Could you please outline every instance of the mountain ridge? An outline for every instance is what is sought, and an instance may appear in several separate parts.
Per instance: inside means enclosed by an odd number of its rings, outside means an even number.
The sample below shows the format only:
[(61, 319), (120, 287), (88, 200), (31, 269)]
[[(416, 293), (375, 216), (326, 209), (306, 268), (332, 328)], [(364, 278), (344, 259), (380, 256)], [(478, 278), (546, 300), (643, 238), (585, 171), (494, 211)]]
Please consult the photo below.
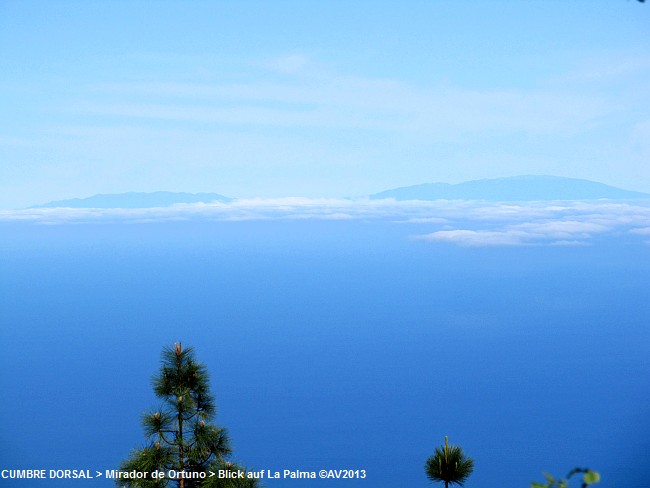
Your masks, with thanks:
[(110, 194), (98, 194), (84, 198), (76, 198), (54, 201), (43, 204), (29, 207), (33, 209), (40, 208), (142, 208), (167, 207), (175, 204), (186, 203), (209, 203), (217, 201), (225, 203), (234, 199), (215, 193), (196, 193), (176, 192), (158, 191), (156, 192), (130, 192)]
[(590, 180), (544, 175), (524, 175), (500, 178), (473, 180), (456, 184), (438, 183), (428, 183), (396, 188), (369, 195), (370, 199), (382, 199), (393, 198), (397, 200), (436, 200), (440, 199), (455, 200), (519, 201), (552, 200), (630, 199), (650, 198), (650, 194), (626, 190)]

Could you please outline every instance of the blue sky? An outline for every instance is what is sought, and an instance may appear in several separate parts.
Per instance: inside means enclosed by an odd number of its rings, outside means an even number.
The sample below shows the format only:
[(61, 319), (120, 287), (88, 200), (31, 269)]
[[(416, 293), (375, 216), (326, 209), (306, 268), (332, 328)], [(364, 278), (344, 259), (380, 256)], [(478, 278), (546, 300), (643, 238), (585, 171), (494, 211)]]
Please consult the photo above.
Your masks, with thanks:
[(621, 0), (558, 2), (288, 2), (119, 2), (36, 2), (4, 0), (0, 10), (0, 208), (17, 208), (59, 199), (125, 191), (168, 191), (216, 192), (235, 197), (341, 197), (367, 194), (398, 186), (438, 181), (453, 183), (473, 179), (528, 174), (548, 174), (591, 179), (633, 190), (650, 192), (650, 8), (643, 3)]

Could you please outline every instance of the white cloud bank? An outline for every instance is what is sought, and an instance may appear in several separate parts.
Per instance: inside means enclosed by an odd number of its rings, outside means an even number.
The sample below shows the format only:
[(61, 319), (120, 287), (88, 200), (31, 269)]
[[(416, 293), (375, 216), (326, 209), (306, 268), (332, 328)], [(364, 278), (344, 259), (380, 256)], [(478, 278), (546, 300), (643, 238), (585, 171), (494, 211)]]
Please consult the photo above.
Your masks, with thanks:
[(650, 220), (650, 203), (639, 203), (577, 202), (557, 202), (549, 204), (536, 203), (514, 207), (510, 205), (478, 206), (472, 209), (472, 214), (465, 228), (443, 229), (416, 237), (432, 242), (443, 242), (466, 246), (509, 246), (532, 245), (586, 245), (596, 236), (621, 237), (628, 234), (647, 235), (647, 225)]
[(134, 209), (49, 208), (0, 211), (0, 223), (20, 222), (44, 225), (98, 223), (146, 223), (180, 221), (224, 222), (250, 220), (330, 220), (385, 221), (395, 224), (403, 224), (412, 238), (437, 243), (448, 243), (464, 246), (579, 245), (589, 244), (595, 237), (644, 238), (650, 234), (650, 201), (616, 202), (606, 200), (596, 201), (556, 201), (546, 202), (500, 203), (468, 201), (408, 201), (356, 199), (340, 199), (289, 197), (269, 199), (242, 199), (227, 203), (180, 204), (169, 207)]
[(576, 245), (586, 244), (594, 235), (616, 231), (616, 226), (609, 227), (586, 221), (567, 220), (563, 221), (529, 222), (522, 224), (508, 225), (499, 230), (446, 230), (434, 232), (419, 237), (428, 241), (449, 242), (465, 246), (507, 246), (531, 244)]

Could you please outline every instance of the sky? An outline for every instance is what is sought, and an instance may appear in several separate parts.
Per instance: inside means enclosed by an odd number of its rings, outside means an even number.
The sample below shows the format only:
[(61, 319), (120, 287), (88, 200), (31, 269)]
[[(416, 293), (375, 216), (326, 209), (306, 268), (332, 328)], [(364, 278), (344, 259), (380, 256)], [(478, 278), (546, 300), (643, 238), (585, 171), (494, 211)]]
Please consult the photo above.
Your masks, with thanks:
[(46, 2), (0, 0), (0, 209), (17, 209), (54, 200), (128, 191), (214, 192), (237, 198), (337, 198), (366, 195), (391, 188), (429, 182), (453, 182), (527, 174), (546, 174), (589, 179), (632, 190), (650, 192), (650, 6), (632, 0), (506, 2), (378, 1), (334, 2), (254, 1), (140, 1)]

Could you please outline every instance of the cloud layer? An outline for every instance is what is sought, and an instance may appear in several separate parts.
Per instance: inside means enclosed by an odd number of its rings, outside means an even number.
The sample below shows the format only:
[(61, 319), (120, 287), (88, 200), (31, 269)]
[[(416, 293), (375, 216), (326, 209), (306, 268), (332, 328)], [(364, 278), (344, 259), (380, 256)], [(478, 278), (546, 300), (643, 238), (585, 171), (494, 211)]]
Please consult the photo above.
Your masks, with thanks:
[(650, 235), (650, 202), (636, 201), (617, 202), (609, 201), (564, 201), (513, 203), (502, 203), (467, 201), (409, 201), (354, 199), (314, 199), (298, 197), (267, 199), (241, 199), (226, 203), (196, 204), (181, 204), (169, 207), (134, 209), (82, 209), (62, 208), (11, 210), (0, 211), (0, 223), (20, 222), (43, 225), (98, 223), (130, 223), (137, 224), (176, 221), (224, 222), (250, 220), (280, 221), (309, 219), (316, 220), (388, 221), (393, 225), (402, 225), (406, 236), (434, 243), (449, 243), (462, 246), (582, 245), (591, 244), (598, 237), (627, 237), (644, 240)]

